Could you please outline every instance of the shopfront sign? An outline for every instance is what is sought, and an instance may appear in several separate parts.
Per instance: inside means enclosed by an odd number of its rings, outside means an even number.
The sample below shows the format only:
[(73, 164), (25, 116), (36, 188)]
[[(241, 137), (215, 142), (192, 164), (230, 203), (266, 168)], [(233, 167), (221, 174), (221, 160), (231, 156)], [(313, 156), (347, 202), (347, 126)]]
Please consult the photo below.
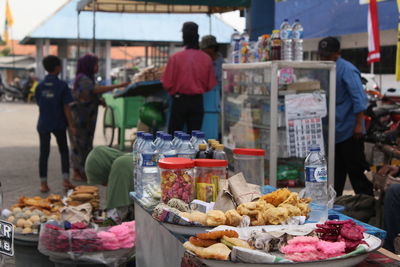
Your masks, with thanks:
[(12, 256), (14, 255), (14, 228), (12, 224), (8, 222), (1, 220), (0, 221), (0, 253), (5, 255)]

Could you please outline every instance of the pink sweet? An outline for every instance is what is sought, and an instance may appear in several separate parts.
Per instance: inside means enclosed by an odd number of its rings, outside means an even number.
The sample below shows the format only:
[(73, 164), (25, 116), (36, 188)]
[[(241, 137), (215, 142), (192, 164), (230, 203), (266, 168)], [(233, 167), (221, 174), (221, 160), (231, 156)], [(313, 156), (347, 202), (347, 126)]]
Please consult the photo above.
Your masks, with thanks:
[(298, 243), (300, 244), (293, 244), (282, 247), (281, 251), (286, 254), (303, 253), (311, 252), (315, 252), (317, 250), (316, 245), (317, 244), (304, 244)]
[(318, 237), (302, 236), (297, 236), (293, 238), (287, 241), (289, 245), (300, 244), (315, 244), (319, 241)]
[(319, 241), (317, 245), (317, 249), (323, 253), (326, 254), (343, 254), (345, 250), (346, 245), (345, 242), (333, 242), (323, 241)]

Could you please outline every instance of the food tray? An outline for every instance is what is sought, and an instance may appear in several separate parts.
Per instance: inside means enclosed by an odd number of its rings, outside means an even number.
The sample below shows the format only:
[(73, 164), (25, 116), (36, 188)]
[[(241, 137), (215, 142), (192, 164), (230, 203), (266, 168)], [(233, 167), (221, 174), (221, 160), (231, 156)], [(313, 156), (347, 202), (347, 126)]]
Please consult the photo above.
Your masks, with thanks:
[(369, 248), (368, 252), (351, 256), (344, 258), (335, 258), (324, 260), (319, 261), (303, 262), (297, 262), (267, 263), (238, 263), (229, 261), (215, 260), (204, 259), (200, 259), (205, 265), (212, 267), (230, 266), (241, 267), (258, 267), (262, 266), (277, 267), (286, 267), (290, 266), (303, 267), (313, 266), (336, 267), (341, 267), (354, 266), (361, 262), (368, 257), (368, 254), (377, 250), (382, 246), (382, 240), (370, 234), (364, 233), (364, 241), (368, 242)]
[(164, 226), (165, 228), (171, 232), (176, 234), (187, 235), (197, 235), (198, 233), (202, 233), (210, 230), (214, 228), (215, 227), (199, 226), (194, 225), (192, 226), (188, 226), (173, 224), (164, 222), (160, 222), (160, 224)]

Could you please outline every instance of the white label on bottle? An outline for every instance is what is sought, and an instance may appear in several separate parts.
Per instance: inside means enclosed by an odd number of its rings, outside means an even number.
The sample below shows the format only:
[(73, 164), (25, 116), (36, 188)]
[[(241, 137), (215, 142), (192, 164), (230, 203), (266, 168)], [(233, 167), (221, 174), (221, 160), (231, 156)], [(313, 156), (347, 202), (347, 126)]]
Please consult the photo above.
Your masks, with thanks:
[(327, 180), (327, 171), (326, 167), (316, 167), (318, 168), (312, 167), (305, 167), (306, 179), (307, 182), (326, 182)]

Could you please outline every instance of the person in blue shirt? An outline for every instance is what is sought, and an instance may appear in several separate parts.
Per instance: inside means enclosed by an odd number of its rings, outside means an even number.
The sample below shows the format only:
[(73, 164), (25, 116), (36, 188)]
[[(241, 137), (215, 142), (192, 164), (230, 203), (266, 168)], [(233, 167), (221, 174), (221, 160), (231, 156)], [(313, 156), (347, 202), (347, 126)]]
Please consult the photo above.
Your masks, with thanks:
[(341, 196), (345, 185), (347, 175), (349, 176), (351, 184), (356, 194), (362, 194), (373, 195), (373, 184), (364, 176), (364, 171), (369, 169), (369, 165), (366, 161), (364, 153), (364, 112), (367, 108), (368, 102), (367, 97), (361, 82), (361, 78), (359, 70), (349, 62), (340, 57), (340, 43), (335, 37), (328, 37), (321, 40), (318, 46), (318, 50), (321, 60), (328, 60), (336, 62), (336, 116), (335, 139), (335, 175), (334, 186), (337, 196)]
[(51, 133), (55, 136), (61, 157), (62, 175), (64, 188), (69, 189), (74, 187), (69, 180), (69, 151), (67, 141), (66, 130), (68, 126), (71, 134), (75, 135), (76, 130), (73, 125), (71, 113), (69, 104), (73, 101), (71, 91), (66, 82), (59, 79), (58, 76), (61, 71), (61, 61), (58, 57), (50, 55), (44, 58), (42, 63), (45, 69), (48, 73), (43, 80), (37, 87), (35, 93), (36, 100), (39, 107), (39, 116), (37, 126), (37, 130), (39, 134), (40, 142), (39, 173), (41, 184), (40, 191), (44, 193), (49, 191), (47, 180), (48, 164), (48, 159), (50, 151), (50, 145)]

